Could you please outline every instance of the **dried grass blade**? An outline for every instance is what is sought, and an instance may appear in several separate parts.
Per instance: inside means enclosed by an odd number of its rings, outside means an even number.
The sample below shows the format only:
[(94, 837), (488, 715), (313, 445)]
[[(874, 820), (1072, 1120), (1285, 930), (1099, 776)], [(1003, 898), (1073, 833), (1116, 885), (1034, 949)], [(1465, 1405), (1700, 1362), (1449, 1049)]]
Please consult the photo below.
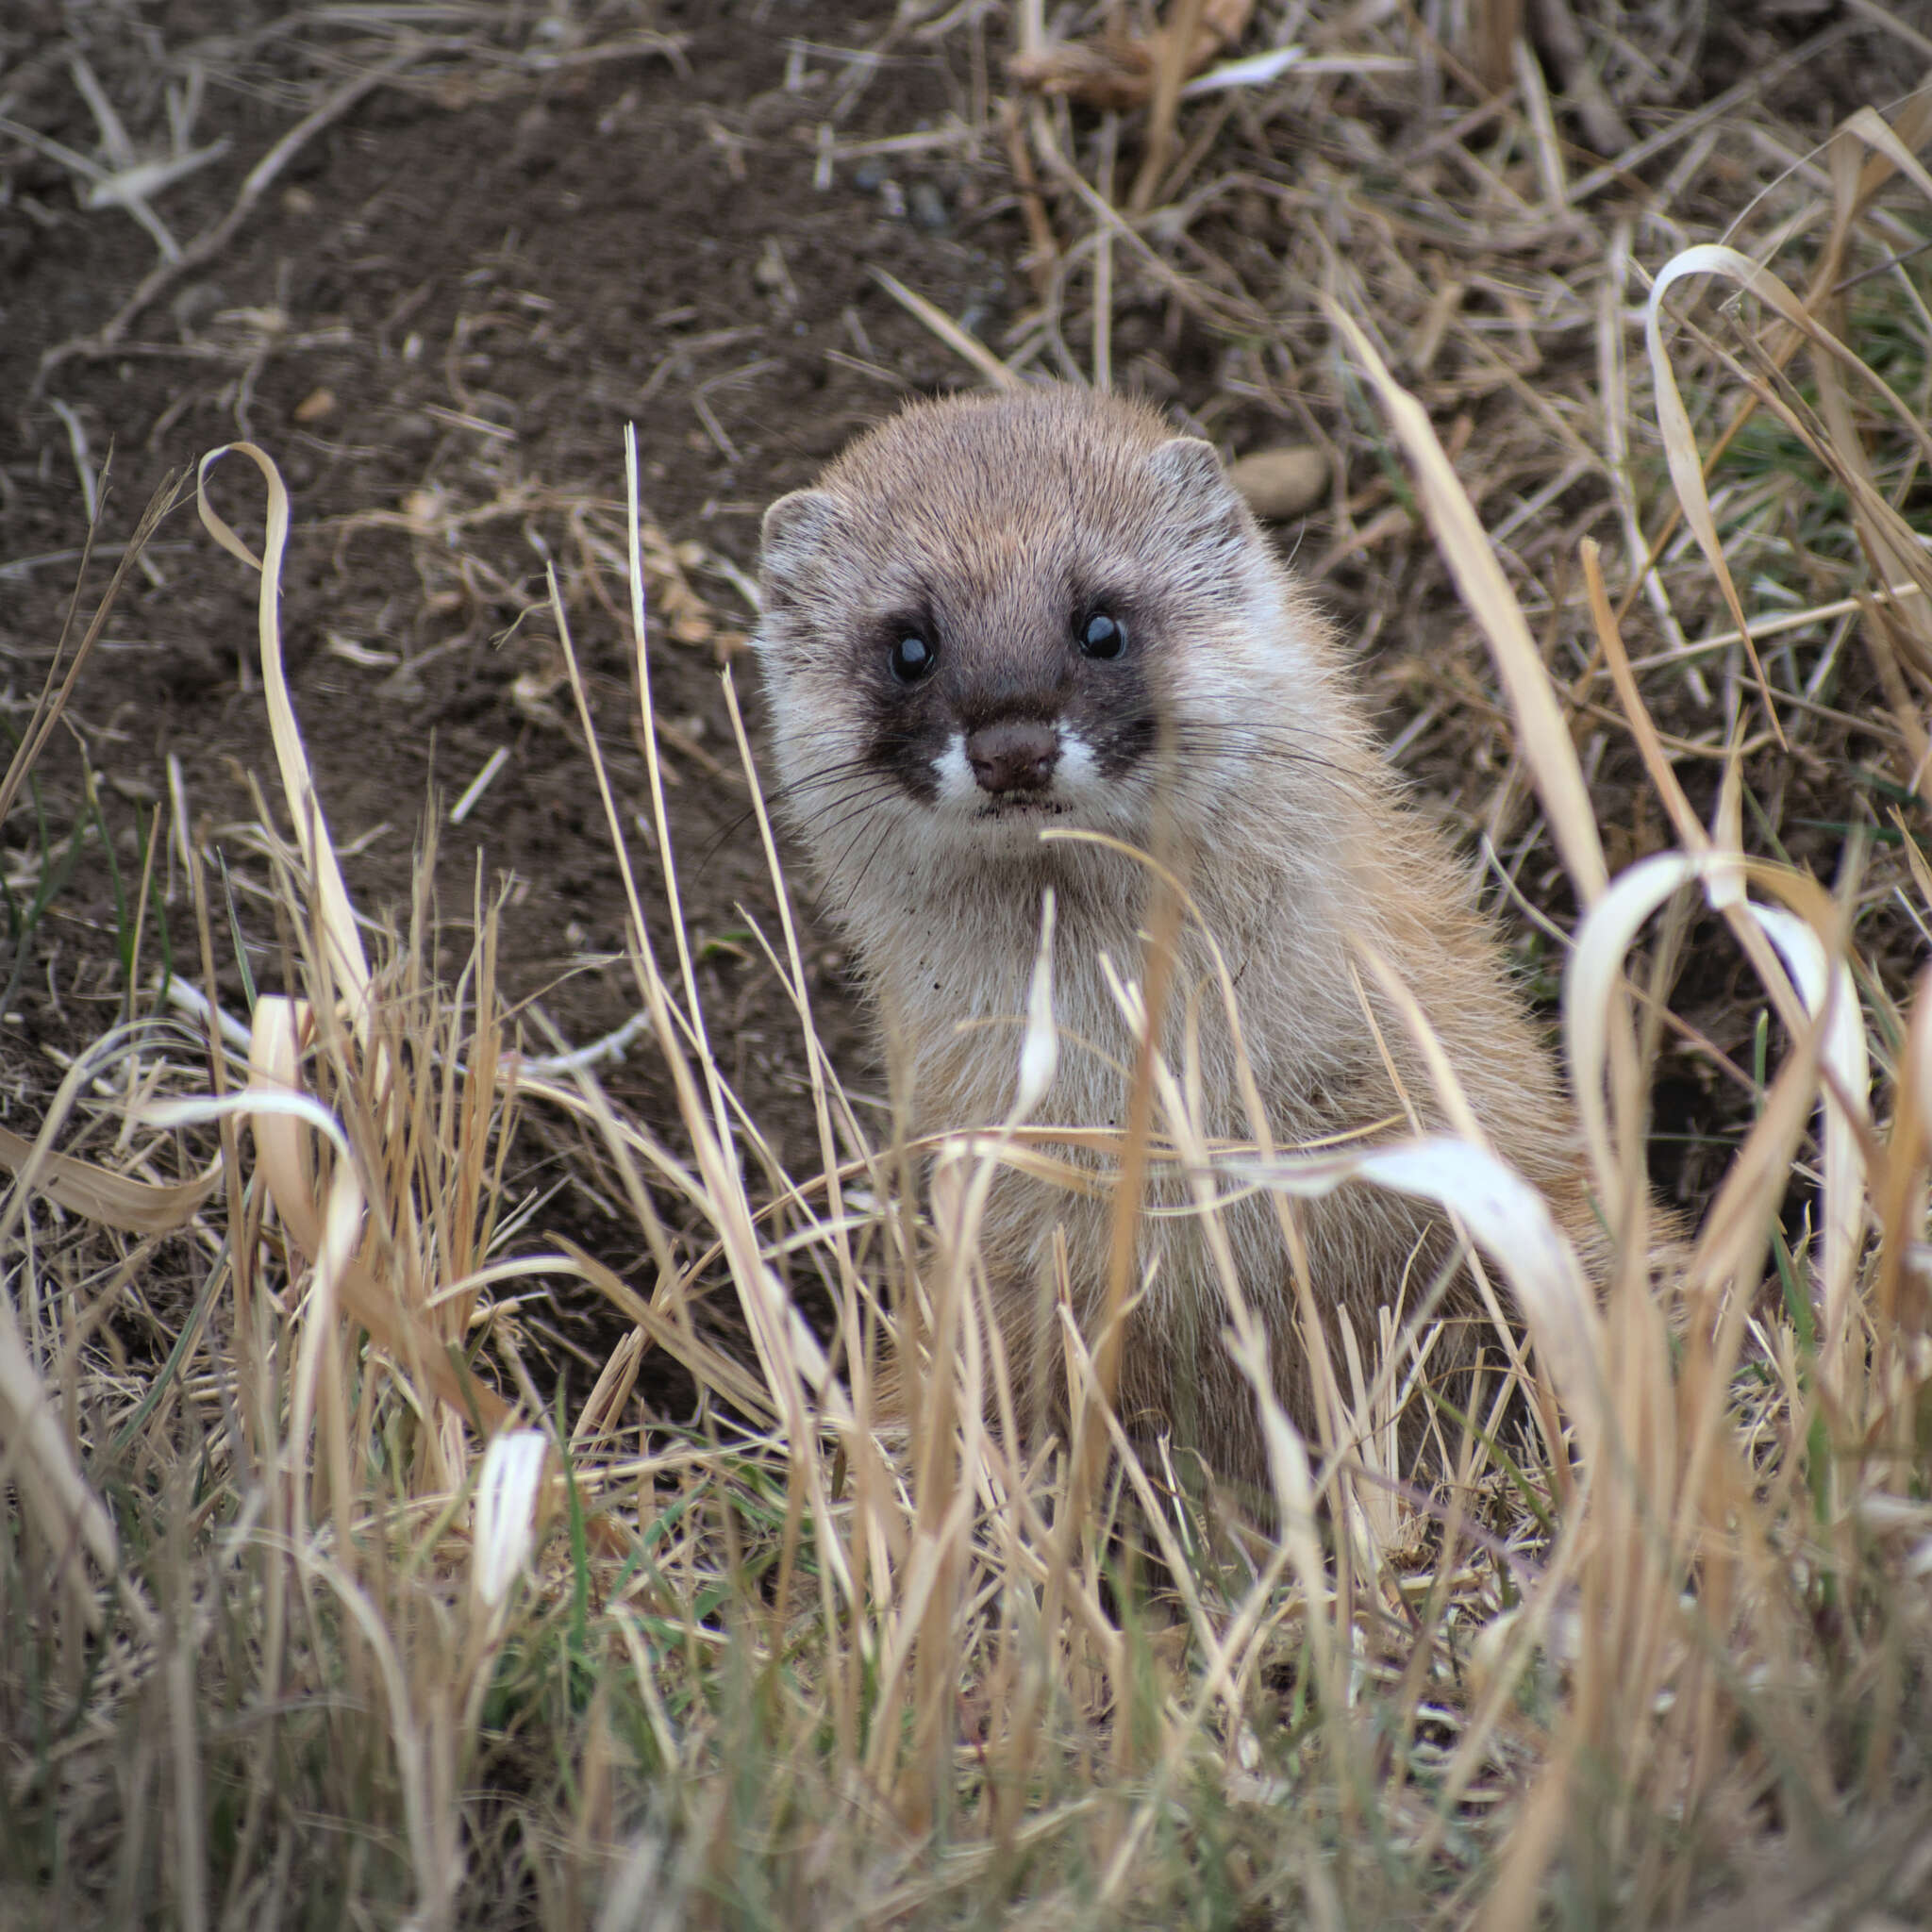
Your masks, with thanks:
[[(41, 1155), (33, 1184), (67, 1211), (125, 1233), (143, 1237), (170, 1233), (187, 1224), (221, 1183), (223, 1169), (220, 1157), (193, 1181), (167, 1184), (142, 1182), (78, 1158), (49, 1151)], [(33, 1158), (37, 1143), (0, 1127), (0, 1164), (21, 1174)]]
[[(351, 994), (351, 1020), (358, 1040), (367, 1046), (369, 968), (308, 763), (284, 673), (279, 628), (280, 575), (290, 531), (290, 499), (273, 458), (252, 442), (236, 442), (208, 453), (197, 465), (196, 494), (201, 521), (223, 548), (258, 573), (258, 632), (269, 720), (289, 813), (316, 892), (318, 919), (333, 974)], [(267, 489), (264, 555), (257, 559), (232, 528), (213, 510), (207, 494), (207, 475), (215, 463), (231, 452), (244, 456), (258, 468)]]
[(300, 1251), (312, 1257), (321, 1242), (322, 1214), (315, 1196), (301, 1122), (338, 1141), (345, 1158), (347, 1142), (328, 1110), (304, 1094), (299, 1067), (311, 1032), (308, 1002), (270, 995), (258, 1000), (252, 1022), (248, 1085), (242, 1099), (226, 1104), (251, 1117), (258, 1167), (284, 1226)]
[[(61, 1404), (43, 1384), (21, 1333), (9, 1297), (0, 1291), (0, 1481), (9, 1476), (19, 1484), (25, 1507), (49, 1548), (66, 1555), (78, 1541), (108, 1577), (117, 1582), (145, 1635), (156, 1628), (152, 1613), (131, 1580), (123, 1575), (113, 1523), (84, 1475), (59, 1423)], [(70, 1571), (67, 1581), (89, 1629), (98, 1631), (103, 1622), (99, 1607), (80, 1577)]]
[(991, 388), (1017, 391), (1022, 379), (936, 305), (914, 291), (883, 268), (874, 267), (871, 271), (874, 279), (897, 303), (977, 372)]
[(339, 1566), (298, 1543), (291, 1552), (306, 1577), (325, 1581), (354, 1622), (378, 1666), (404, 1803), (404, 1825), (417, 1889), (418, 1907), (410, 1922), (425, 1926), (446, 1926), (452, 1923), (450, 1907), (461, 1876), (460, 1854), (437, 1824), (450, 1822), (447, 1807), (440, 1814), (433, 1805), (429, 1740), (410, 1693), (410, 1678), (398, 1653), (394, 1631), (364, 1589)]
[(1791, 326), (1827, 355), (1862, 371), (1892, 406), (1900, 421), (1932, 454), (1932, 439), (1890, 388), (1816, 319), (1777, 275), (1735, 249), (1712, 242), (1683, 250), (1662, 267), (1653, 284), (1645, 317), (1646, 346), (1653, 372), (1657, 418), (1673, 485), (1684, 515), (1718, 583), (1749, 658), (1769, 722), (1782, 748), (1787, 742), (1717, 527), (1690, 421), (1662, 336), (1662, 301), (1672, 284), (1687, 276), (1714, 275), (1732, 280), (1772, 307)]
[(1867, 1178), (1859, 1129), (1870, 1127), (1870, 1059), (1855, 982), (1844, 959), (1827, 953), (1824, 941), (1808, 922), (1781, 908), (1752, 905), (1751, 911), (1783, 958), (1808, 1013), (1823, 1031), (1822, 1059), (1828, 1075), (1820, 1100), (1824, 1109), (1824, 1170), (1820, 1208), (1823, 1246), (1820, 1285), (1824, 1317), (1819, 1343), (1821, 1373), (1833, 1397), (1842, 1400), (1851, 1365), (1852, 1308), (1865, 1218)]
[[(391, 1291), (380, 1286), (356, 1253), (363, 1193), (354, 1175), (354, 1156), (339, 1122), (319, 1101), (301, 1091), (288, 1062), (297, 1037), (295, 1021), (272, 1009), (303, 1003), (258, 1000), (256, 1018), (262, 1041), (251, 1061), (251, 1085), (238, 1093), (147, 1102), (140, 1113), (153, 1124), (173, 1127), (246, 1116), (252, 1124), (263, 1179), (292, 1244), (320, 1269), (328, 1260), (330, 1291), (347, 1313), (398, 1364), (420, 1375), (436, 1396), (479, 1427), (497, 1424), (510, 1414), (509, 1404), (473, 1376), (458, 1353)], [(321, 1134), (337, 1152), (329, 1197), (318, 1204), (303, 1136), (305, 1130)]]
[(1642, 860), (1624, 871), (1589, 910), (1578, 928), (1565, 972), (1562, 1006), (1565, 1044), (1581, 1127), (1596, 1183), (1607, 1206), (1607, 1217), (1613, 1229), (1623, 1225), (1624, 1171), (1612, 1139), (1605, 1078), (1612, 1052), (1610, 1032), (1623, 981), (1624, 958), (1641, 924), (1678, 889), (1702, 875), (1699, 859), (1665, 852)]
[(1607, 885), (1607, 868), (1580, 766), (1541, 658), (1474, 509), (1421, 404), (1397, 383), (1367, 335), (1339, 304), (1324, 297), (1330, 322), (1372, 380), (1397, 440), (1410, 461), (1433, 535), (1464, 599), (1481, 626), (1514, 711), (1521, 752), (1533, 776), (1559, 854), (1584, 903), (1594, 901)]
[(1204, 0), (1172, 0), (1169, 24), (1157, 38), (1145, 153), (1130, 195), (1129, 208), (1138, 216), (1149, 209), (1172, 155), (1181, 87), (1196, 64), (1194, 57), (1204, 12)]
[(1604, 1344), (1594, 1299), (1574, 1250), (1536, 1190), (1492, 1153), (1446, 1136), (1428, 1136), (1357, 1153), (1267, 1162), (1229, 1161), (1220, 1171), (1291, 1195), (1317, 1199), (1347, 1182), (1366, 1181), (1427, 1200), (1458, 1216), (1501, 1267), (1570, 1415), (1575, 1420), (1589, 1452), (1604, 1441), (1605, 1395), (1600, 1374)]
[(1855, 110), (1840, 125), (1840, 136), (1855, 138), (1871, 147), (1917, 186), (1928, 200), (1932, 202), (1932, 175), (1874, 107), (1867, 106)]
[[(1705, 855), (1714, 851), (1711, 838), (1692, 808), (1671, 764), (1655, 724), (1642, 703), (1603, 581), (1598, 545), (1586, 539), (1580, 547), (1593, 623), (1622, 706), (1653, 784), (1687, 853)], [(1806, 1024), (1803, 1007), (1759, 925), (1744, 914), (1736, 878), (1715, 877), (1709, 902), (1723, 913), (1788, 1027), (1799, 1034)], [(1746, 863), (1745, 875), (1762, 879), (1786, 895), (1810, 884), (1775, 867), (1758, 871)]]
[[(21, 734), (0, 786), (0, 824), (5, 824), (18, 792), (66, 708), (81, 670), (105, 629), (123, 588), (161, 520), (174, 506), (181, 481), (179, 473), (170, 472), (150, 499), (122, 552), (108, 584), (63, 675), (60, 672), (60, 654), (71, 632), (82, 584), (95, 544), (96, 524), (90, 522), (76, 575), (75, 595), (26, 730)], [(60, 675), (58, 691), (53, 680)]]
[(778, 1421), (781, 1413), (768, 1388), (739, 1364), (681, 1328), (672, 1316), (647, 1301), (611, 1269), (560, 1236), (557, 1242), (574, 1269), (656, 1345), (680, 1362), (693, 1377), (741, 1411), (768, 1424)]

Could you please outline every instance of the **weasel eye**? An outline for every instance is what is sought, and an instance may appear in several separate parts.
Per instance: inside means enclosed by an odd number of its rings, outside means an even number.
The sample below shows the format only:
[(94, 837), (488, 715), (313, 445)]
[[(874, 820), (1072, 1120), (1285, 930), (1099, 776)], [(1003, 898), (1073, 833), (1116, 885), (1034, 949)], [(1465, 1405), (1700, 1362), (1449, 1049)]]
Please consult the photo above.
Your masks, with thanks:
[(1091, 658), (1108, 660), (1120, 658), (1127, 647), (1126, 626), (1106, 611), (1095, 611), (1079, 625), (1078, 641), (1082, 654)]
[(935, 646), (915, 632), (899, 636), (890, 652), (890, 667), (894, 677), (899, 683), (909, 686), (924, 680), (936, 667), (938, 654)]

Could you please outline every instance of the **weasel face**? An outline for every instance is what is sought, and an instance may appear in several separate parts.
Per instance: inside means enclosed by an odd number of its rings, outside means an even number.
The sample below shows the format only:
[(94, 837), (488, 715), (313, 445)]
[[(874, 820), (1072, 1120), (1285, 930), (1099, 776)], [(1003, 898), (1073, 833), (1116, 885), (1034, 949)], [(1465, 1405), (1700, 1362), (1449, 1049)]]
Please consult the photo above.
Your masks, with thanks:
[[(1143, 841), (1163, 759), (1208, 775), (1220, 735), (1252, 721), (1251, 676), (1280, 676), (1280, 586), (1265, 544), (1204, 441), (1174, 436), (1151, 408), (1070, 390), (1042, 390), (917, 406), (869, 434), (828, 469), (818, 487), (779, 500), (765, 516), (760, 650), (773, 700), (788, 814), (829, 870), (845, 841), (861, 855), (889, 822), (922, 835), (934, 858), (952, 846), (981, 860), (1012, 845), (1036, 846), (1040, 827), (1056, 821)], [(1178, 788), (1205, 804), (1210, 787)]]
[(1134, 623), (1121, 595), (1072, 593), (1067, 611), (1056, 610), (1053, 595), (1030, 599), (1035, 608), (1006, 610), (924, 586), (917, 603), (874, 618), (870, 650), (861, 645), (854, 690), (869, 767), (894, 779), (906, 797), (952, 821), (1038, 820), (1061, 816), (1081, 804), (1103, 808), (1108, 788), (1129, 778), (1152, 752), (1158, 732), (1157, 698), (1146, 654), (1133, 651)]

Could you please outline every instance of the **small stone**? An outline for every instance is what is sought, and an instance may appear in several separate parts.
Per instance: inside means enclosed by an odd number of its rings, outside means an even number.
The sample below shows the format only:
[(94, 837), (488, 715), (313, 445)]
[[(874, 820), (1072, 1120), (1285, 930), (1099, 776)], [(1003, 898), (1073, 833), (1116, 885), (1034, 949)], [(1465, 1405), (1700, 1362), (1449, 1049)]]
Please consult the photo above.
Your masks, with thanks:
[(1257, 517), (1278, 523), (1302, 515), (1319, 500), (1328, 482), (1328, 464), (1324, 453), (1312, 446), (1279, 446), (1255, 451), (1238, 459), (1229, 467), (1228, 478)]
[(928, 180), (915, 180), (908, 191), (908, 198), (911, 218), (916, 226), (929, 233), (942, 233), (949, 225), (950, 217), (944, 198), (938, 187)]
[(297, 424), (306, 425), (316, 422), (333, 412), (337, 406), (337, 397), (327, 387), (319, 387), (313, 390), (295, 406), (292, 416)]

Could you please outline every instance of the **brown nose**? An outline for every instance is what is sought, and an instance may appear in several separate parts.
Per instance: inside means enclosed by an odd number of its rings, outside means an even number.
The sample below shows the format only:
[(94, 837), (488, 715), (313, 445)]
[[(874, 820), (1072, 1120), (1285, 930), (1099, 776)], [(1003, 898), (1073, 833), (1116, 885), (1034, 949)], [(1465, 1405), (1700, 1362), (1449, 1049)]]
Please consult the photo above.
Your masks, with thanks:
[(979, 787), (989, 793), (1038, 792), (1050, 785), (1058, 756), (1058, 739), (1051, 725), (1035, 721), (1005, 720), (975, 729), (966, 739), (965, 753)]

